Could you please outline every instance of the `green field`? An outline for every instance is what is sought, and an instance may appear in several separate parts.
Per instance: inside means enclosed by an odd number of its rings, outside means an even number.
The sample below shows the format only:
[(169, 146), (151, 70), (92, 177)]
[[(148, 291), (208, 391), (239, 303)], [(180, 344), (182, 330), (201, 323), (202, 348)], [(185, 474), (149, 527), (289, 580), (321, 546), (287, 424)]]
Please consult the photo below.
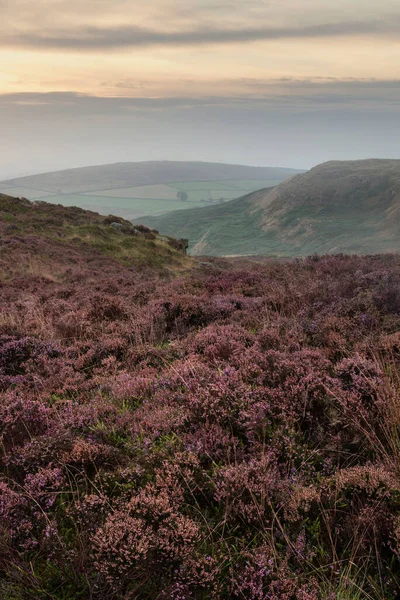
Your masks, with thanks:
[[(137, 219), (145, 215), (155, 216), (164, 214), (177, 210), (184, 210), (192, 208), (209, 206), (218, 202), (237, 198), (249, 192), (275, 184), (276, 180), (267, 179), (261, 180), (247, 180), (243, 180), (174, 182), (166, 184), (120, 187), (109, 189), (76, 193), (56, 193), (17, 185), (2, 188), (2, 192), (15, 197), (23, 197), (33, 200), (41, 200), (66, 206), (77, 206), (104, 214), (113, 214), (129, 219)], [(180, 191), (186, 192), (188, 200), (182, 200), (176, 197)]]
[(190, 192), (190, 191), (203, 190), (208, 190), (212, 188), (216, 190), (224, 190), (231, 189), (241, 191), (252, 191), (267, 187), (271, 187), (282, 181), (281, 179), (270, 179), (248, 180), (241, 179), (241, 180), (206, 181), (184, 182), (175, 182), (167, 184), (172, 187)]
[(182, 202), (177, 199), (173, 200), (166, 200), (142, 198), (121, 198), (97, 196), (77, 194), (73, 195), (65, 195), (61, 194), (44, 198), (45, 201), (66, 206), (76, 206), (106, 215), (111, 214), (129, 219), (136, 219), (145, 214), (158, 215), (185, 208), (193, 208), (203, 206), (203, 203), (197, 202)]
[(176, 199), (177, 190), (167, 185), (161, 184), (122, 188), (117, 188), (113, 190), (103, 190), (92, 192), (88, 192), (87, 195), (111, 197), (124, 198), (134, 198), (163, 199)]
[(192, 191), (206, 191), (212, 188), (215, 189), (241, 189), (237, 186), (235, 187), (226, 182), (222, 181), (210, 181), (206, 182), (204, 181), (202, 182), (176, 182), (169, 184), (170, 186), (175, 188), (175, 189), (187, 191), (189, 193)]

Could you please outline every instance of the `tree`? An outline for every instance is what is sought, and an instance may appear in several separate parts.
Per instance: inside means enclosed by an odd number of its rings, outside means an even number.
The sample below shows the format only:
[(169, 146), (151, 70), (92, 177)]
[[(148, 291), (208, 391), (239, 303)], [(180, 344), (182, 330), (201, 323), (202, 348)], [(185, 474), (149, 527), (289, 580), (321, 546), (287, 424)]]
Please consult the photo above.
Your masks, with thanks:
[(187, 201), (188, 199), (188, 194), (184, 191), (180, 191), (182, 190), (178, 191), (177, 196), (176, 196), (179, 200), (183, 201)]

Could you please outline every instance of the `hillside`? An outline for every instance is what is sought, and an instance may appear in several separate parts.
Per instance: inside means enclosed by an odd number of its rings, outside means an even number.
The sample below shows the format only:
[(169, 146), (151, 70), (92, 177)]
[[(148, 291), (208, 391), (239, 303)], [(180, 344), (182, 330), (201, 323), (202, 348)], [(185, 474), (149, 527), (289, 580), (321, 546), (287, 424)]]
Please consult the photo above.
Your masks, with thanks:
[(239, 197), (246, 193), (263, 187), (276, 185), (300, 171), (285, 168), (253, 167), (218, 163), (154, 161), (137, 163), (121, 163), (81, 168), (42, 174), (0, 182), (0, 192), (14, 196), (24, 197), (32, 200), (39, 199), (68, 206), (76, 206), (105, 214), (112, 213), (128, 219), (133, 219), (143, 215), (158, 215), (174, 210), (201, 207)]
[(16, 275), (34, 275), (43, 280), (47, 279), (61, 281), (74, 268), (79, 264), (85, 271), (90, 263), (95, 272), (103, 268), (107, 271), (116, 272), (123, 266), (132, 268), (153, 269), (169, 272), (185, 269), (190, 264), (176, 240), (163, 238), (145, 228), (134, 227), (130, 222), (114, 216), (104, 216), (77, 208), (68, 208), (43, 202), (32, 202), (0, 194), (0, 280), (12, 279)]
[(338, 162), (334, 161), (317, 166), (306, 173), (297, 175), (273, 188), (258, 191), (219, 206), (207, 207), (204, 211), (176, 212), (158, 217), (141, 218), (142, 222), (167, 234), (190, 239), (191, 254), (231, 255), (236, 254), (270, 254), (280, 256), (304, 256), (316, 253), (372, 253), (396, 251), (400, 250), (399, 222), (400, 216), (400, 160), (366, 160), (361, 161)]

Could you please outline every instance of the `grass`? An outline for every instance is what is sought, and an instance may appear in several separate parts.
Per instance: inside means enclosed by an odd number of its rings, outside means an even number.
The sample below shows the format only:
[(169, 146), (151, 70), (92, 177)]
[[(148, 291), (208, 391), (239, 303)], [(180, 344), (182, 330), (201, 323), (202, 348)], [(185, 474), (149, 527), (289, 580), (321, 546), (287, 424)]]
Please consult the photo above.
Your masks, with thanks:
[(268, 187), (272, 187), (281, 183), (282, 179), (278, 178), (272, 178), (267, 179), (256, 179), (248, 180), (244, 179), (240, 180), (228, 180), (220, 183), (225, 186), (229, 186), (235, 189), (238, 189), (246, 191), (252, 191)]
[[(252, 191), (273, 185), (278, 182), (282, 182), (282, 179), (269, 180), (271, 179), (248, 180), (240, 179), (239, 180), (207, 181), (174, 182), (168, 184), (169, 186), (190, 192), (191, 191), (197, 191), (213, 189), (216, 190), (226, 190), (230, 189), (242, 191), (245, 190)], [(275, 182), (271, 183), (271, 181)]]
[(158, 240), (148, 240), (141, 237), (124, 235), (110, 226), (101, 226), (93, 224), (73, 226), (67, 226), (65, 232), (65, 241), (70, 243), (82, 245), (83, 244), (94, 248), (103, 254), (117, 260), (121, 263), (127, 266), (134, 264), (140, 266), (164, 267), (169, 263), (183, 264), (184, 260), (183, 256), (177, 254), (166, 242)]
[(157, 185), (152, 185), (133, 187), (121, 188), (117, 188), (114, 190), (103, 190), (87, 193), (90, 195), (122, 198), (143, 198), (165, 200), (171, 200), (176, 199), (176, 189), (167, 185), (161, 184), (155, 184)]
[(253, 207), (248, 197), (203, 209), (194, 209), (188, 213), (181, 211), (165, 215), (141, 218), (145, 224), (171, 236), (188, 238), (190, 242), (189, 248), (193, 254), (227, 255), (246, 254), (271, 254), (281, 256), (305, 256), (316, 253), (322, 254), (333, 252), (365, 253), (388, 252), (400, 249), (399, 241), (393, 236), (381, 237), (379, 221), (372, 218), (361, 220), (358, 212), (329, 219), (319, 218), (306, 209), (297, 209), (285, 217), (277, 226), (266, 231), (262, 227), (262, 210)]
[[(225, 255), (242, 254), (256, 254), (258, 250), (265, 254), (265, 242), (263, 233), (260, 229), (261, 211), (255, 211), (246, 197), (203, 209), (192, 209), (189, 214), (185, 211), (179, 211), (158, 217), (152, 216), (140, 219), (148, 226), (157, 228), (162, 234), (170, 235), (173, 231), (178, 237), (187, 238), (190, 242), (189, 248), (191, 252), (198, 255), (205, 254)], [(269, 253), (277, 254), (279, 243), (279, 239), (271, 237), (269, 241)]]
[(105, 215), (114, 214), (127, 219), (136, 219), (145, 214), (157, 215), (185, 208), (190, 208), (198, 206), (204, 206), (199, 202), (184, 202), (177, 199), (170, 200), (160, 199), (136, 198), (124, 198), (97, 196), (80, 194), (66, 195), (61, 195), (50, 196), (46, 198), (46, 202), (58, 204), (65, 206), (76, 206), (86, 209), (95, 211)]

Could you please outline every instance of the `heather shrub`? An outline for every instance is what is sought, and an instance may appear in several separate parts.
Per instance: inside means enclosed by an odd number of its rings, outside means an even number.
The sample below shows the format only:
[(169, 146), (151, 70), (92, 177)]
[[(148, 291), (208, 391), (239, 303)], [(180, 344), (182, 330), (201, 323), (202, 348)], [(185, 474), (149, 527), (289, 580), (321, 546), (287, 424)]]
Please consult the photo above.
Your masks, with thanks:
[(398, 315), (400, 312), (400, 281), (398, 277), (392, 276), (386, 281), (376, 293), (374, 299), (376, 305), (379, 310), (385, 313), (394, 314)]
[(140, 232), (143, 233), (151, 233), (151, 230), (147, 227), (145, 225), (139, 224), (137, 225), (135, 225), (134, 228), (135, 229)]
[(93, 296), (90, 300), (90, 307), (88, 313), (89, 320), (98, 321), (110, 320), (110, 321), (122, 319), (126, 317), (126, 312), (122, 302), (114, 296), (107, 296), (103, 294)]
[[(61, 256), (54, 243), (16, 237), (5, 244), (9, 251), (45, 251), (57, 267), (51, 277), (25, 270), (20, 278), (9, 261), (0, 308), (0, 595), (11, 599), (176, 600), (237, 599), (264, 600), (396, 600), (400, 587), (400, 362), (398, 291), (400, 261), (397, 256), (368, 257), (319, 257), (282, 263), (271, 261), (244, 263), (222, 259), (178, 276), (122, 265), (93, 250), (83, 256), (73, 245)], [(79, 224), (83, 217), (79, 212), (72, 217)]]
[(24, 376), (26, 373), (26, 365), (29, 360), (37, 361), (40, 358), (50, 359), (59, 355), (59, 349), (54, 345), (50, 343), (44, 343), (34, 338), (29, 337), (9, 336), (0, 336), (0, 389), (5, 389), (9, 386), (24, 380)]
[(238, 361), (248, 345), (249, 347), (253, 342), (252, 335), (245, 329), (235, 325), (217, 325), (206, 327), (196, 334), (191, 347), (192, 351), (203, 355), (209, 360), (224, 361), (228, 362), (233, 360)]
[(78, 339), (84, 337), (85, 331), (86, 329), (85, 316), (82, 311), (70, 310), (72, 311), (60, 315), (55, 321), (55, 328), (58, 334), (63, 341)]
[(271, 497), (279, 483), (280, 479), (274, 455), (270, 456), (265, 456), (258, 460), (254, 460), (223, 468), (218, 471), (216, 478), (216, 488), (215, 497), (216, 501), (224, 506), (225, 519), (237, 519), (241, 522), (248, 523), (258, 523), (266, 528), (271, 522), (271, 511), (270, 507)]
[(2, 446), (5, 453), (44, 433), (47, 430), (51, 412), (50, 408), (42, 401), (30, 399), (29, 397), (20, 396), (17, 392), (9, 392), (1, 396), (0, 413), (0, 427)]
[(111, 512), (107, 517), (103, 527), (96, 532), (92, 539), (95, 557), (95, 566), (103, 577), (105, 582), (111, 585), (115, 593), (116, 587), (123, 590), (131, 580), (142, 581), (142, 586), (145, 586), (149, 569), (158, 573), (158, 577), (168, 577), (171, 568), (178, 568), (188, 554), (192, 552), (199, 535), (198, 527), (194, 521), (180, 512), (176, 496), (171, 498), (165, 489), (160, 490), (151, 485), (147, 485), (136, 495)]

